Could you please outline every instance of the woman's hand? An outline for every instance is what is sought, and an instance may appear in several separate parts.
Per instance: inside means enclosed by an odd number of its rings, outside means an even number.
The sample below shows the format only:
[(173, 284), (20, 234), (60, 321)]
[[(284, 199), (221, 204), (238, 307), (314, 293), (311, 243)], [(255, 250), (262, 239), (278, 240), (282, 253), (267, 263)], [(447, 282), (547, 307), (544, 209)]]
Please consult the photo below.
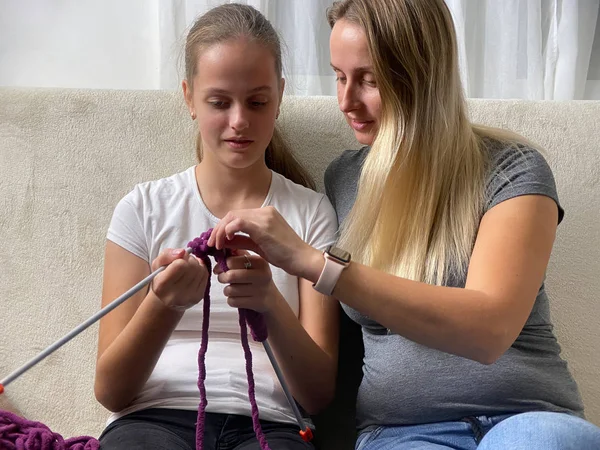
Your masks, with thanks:
[(178, 311), (185, 311), (200, 302), (203, 298), (209, 275), (208, 271), (204, 263), (193, 255), (187, 254), (185, 249), (164, 249), (152, 263), (152, 272), (162, 266), (168, 266), (165, 270), (156, 276), (151, 284), (151, 288), (157, 298), (168, 308)]
[[(316, 281), (324, 264), (322, 254), (301, 239), (274, 207), (268, 206), (263, 208), (231, 211), (225, 216), (213, 230), (207, 245), (221, 249), (225, 247), (235, 249), (244, 249), (253, 251), (275, 266), (280, 268), (290, 274), (311, 280)], [(248, 237), (235, 234), (244, 232)]]
[(218, 281), (223, 284), (227, 284), (223, 291), (228, 303), (231, 307), (249, 309), (262, 313), (267, 313), (272, 309), (274, 304), (281, 295), (272, 280), (272, 274), (268, 262), (259, 256), (253, 256), (241, 251), (233, 251), (237, 255), (227, 258), (228, 272), (223, 272), (219, 265), (214, 266), (214, 273), (218, 275)]

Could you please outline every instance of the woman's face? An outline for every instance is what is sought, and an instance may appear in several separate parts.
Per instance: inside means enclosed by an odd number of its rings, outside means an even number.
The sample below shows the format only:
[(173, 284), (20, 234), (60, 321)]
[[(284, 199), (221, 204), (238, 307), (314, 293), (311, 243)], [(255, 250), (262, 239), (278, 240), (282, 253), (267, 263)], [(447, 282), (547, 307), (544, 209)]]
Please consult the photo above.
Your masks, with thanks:
[(332, 30), (330, 41), (331, 64), (337, 76), (337, 96), (340, 109), (344, 114), (348, 123), (354, 131), (357, 139), (361, 144), (371, 145), (376, 135), (379, 126), (381, 107), (381, 101), (378, 88), (374, 76), (371, 59), (369, 54), (366, 35), (361, 27), (342, 19), (337, 21)]
[(272, 137), (283, 90), (283, 80), (278, 79), (274, 57), (270, 50), (257, 42), (244, 39), (238, 39), (213, 45), (200, 53), (197, 63), (198, 70), (193, 82), (192, 90), (184, 80), (184, 93), (190, 110), (196, 113), (201, 137), (204, 159), (218, 162), (234, 169), (244, 169), (264, 162), (264, 153)]

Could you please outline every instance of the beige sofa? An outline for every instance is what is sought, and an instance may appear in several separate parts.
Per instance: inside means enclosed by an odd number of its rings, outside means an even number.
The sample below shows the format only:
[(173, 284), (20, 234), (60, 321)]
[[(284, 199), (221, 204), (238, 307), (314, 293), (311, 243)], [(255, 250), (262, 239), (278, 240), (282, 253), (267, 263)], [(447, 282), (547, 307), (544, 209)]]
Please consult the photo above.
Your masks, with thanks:
[[(135, 183), (166, 176), (194, 164), (194, 128), (178, 92), (152, 91), (104, 91), (21, 89), (2, 88), (0, 98), (0, 379), (99, 309), (105, 232), (115, 204)], [(547, 279), (556, 331), (568, 361), (581, 390), (590, 420), (600, 426), (600, 130), (600, 102), (540, 102), (473, 100), (469, 102), (473, 121), (514, 129), (546, 147), (567, 216), (559, 229)], [(30, 419), (40, 420), (65, 436), (101, 433), (107, 414), (95, 401), (92, 390), (97, 326), (92, 327), (7, 387), (5, 395), (0, 396), (0, 408), (11, 409)], [(331, 97), (287, 97), (279, 121), (301, 160), (309, 167), (322, 188), (322, 174), (328, 162), (343, 149), (358, 147)], [(336, 412), (325, 421), (331, 429), (340, 429), (349, 422)], [(342, 447), (344, 438), (331, 437), (326, 448)]]

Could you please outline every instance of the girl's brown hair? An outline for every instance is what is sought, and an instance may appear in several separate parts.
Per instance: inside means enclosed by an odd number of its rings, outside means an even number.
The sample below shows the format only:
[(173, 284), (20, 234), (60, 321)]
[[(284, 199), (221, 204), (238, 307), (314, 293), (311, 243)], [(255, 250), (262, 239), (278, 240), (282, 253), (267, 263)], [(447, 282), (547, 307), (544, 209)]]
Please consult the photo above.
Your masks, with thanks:
[[(190, 89), (193, 89), (193, 80), (198, 70), (198, 57), (202, 51), (215, 44), (241, 38), (253, 40), (265, 46), (273, 54), (275, 61), (275, 70), (279, 80), (282, 78), (282, 54), (279, 36), (269, 21), (256, 9), (247, 5), (231, 3), (217, 6), (198, 18), (191, 28), (187, 36), (185, 47), (185, 73)], [(294, 182), (315, 190), (315, 185), (314, 181), (306, 169), (298, 162), (279, 129), (275, 126), (273, 135), (265, 153), (266, 165), (272, 170), (279, 173)], [(197, 158), (201, 162), (203, 154), (200, 135), (198, 135), (196, 148)]]

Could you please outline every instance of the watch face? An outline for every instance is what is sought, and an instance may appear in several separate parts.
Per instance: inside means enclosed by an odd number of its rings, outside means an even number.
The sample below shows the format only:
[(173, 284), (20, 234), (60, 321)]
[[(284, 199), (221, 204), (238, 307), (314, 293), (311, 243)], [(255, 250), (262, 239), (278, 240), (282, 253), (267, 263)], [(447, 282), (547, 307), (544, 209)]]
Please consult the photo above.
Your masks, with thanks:
[(346, 263), (350, 262), (351, 257), (350, 253), (339, 248), (332, 246), (331, 246), (327, 249), (327, 253), (328, 253), (332, 256)]

